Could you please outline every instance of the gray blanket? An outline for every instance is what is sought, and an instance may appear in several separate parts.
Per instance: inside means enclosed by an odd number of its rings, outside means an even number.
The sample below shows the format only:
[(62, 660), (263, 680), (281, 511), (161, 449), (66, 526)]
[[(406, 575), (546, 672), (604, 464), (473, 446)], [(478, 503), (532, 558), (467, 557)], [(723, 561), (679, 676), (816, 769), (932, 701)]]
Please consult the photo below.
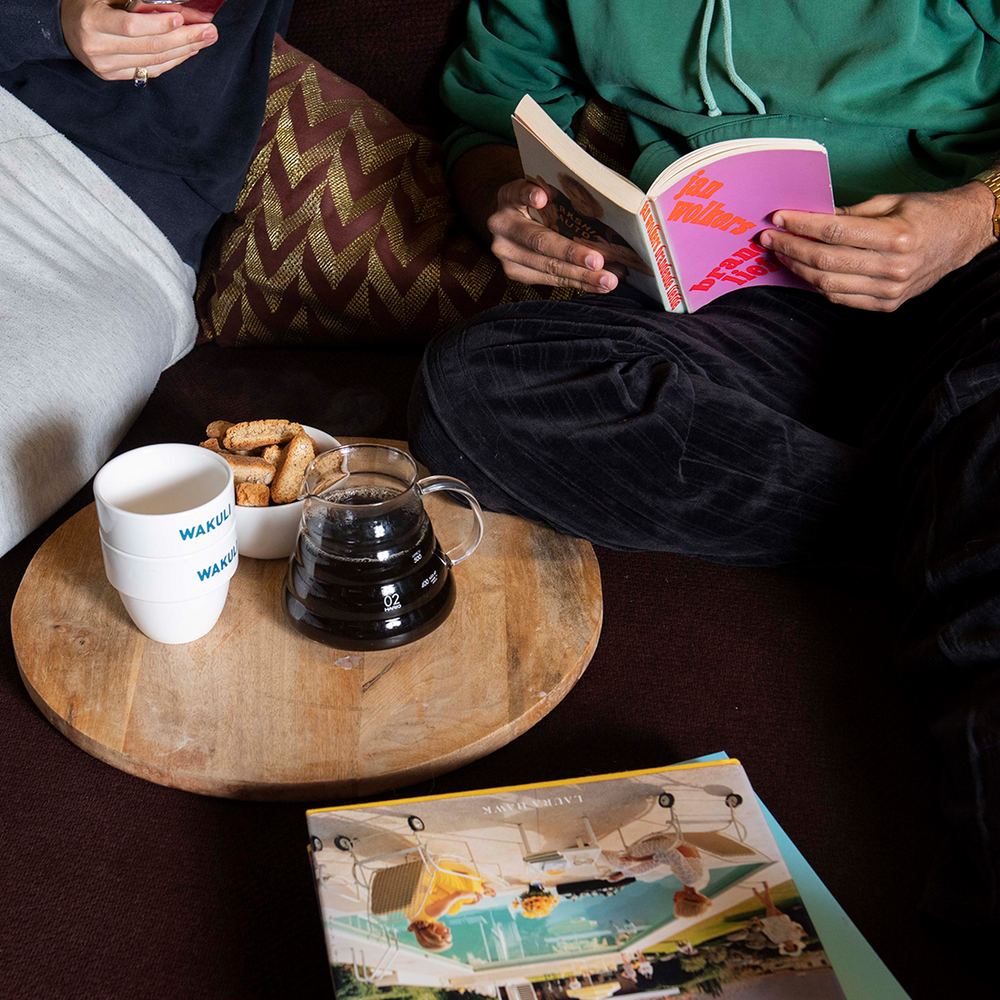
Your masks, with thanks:
[(161, 372), (191, 349), (197, 332), (192, 300), (196, 277), (155, 225), (92, 161), (32, 111), (0, 87), (0, 470), (0, 555), (6, 552), (82, 487), (110, 455), (147, 401)]

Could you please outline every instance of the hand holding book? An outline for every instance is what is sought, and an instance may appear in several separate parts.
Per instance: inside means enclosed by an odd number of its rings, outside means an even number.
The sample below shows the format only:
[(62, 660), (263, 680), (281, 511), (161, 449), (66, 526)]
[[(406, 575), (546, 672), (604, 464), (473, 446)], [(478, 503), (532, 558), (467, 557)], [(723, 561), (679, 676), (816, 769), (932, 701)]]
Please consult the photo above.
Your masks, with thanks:
[(596, 248), (563, 236), (546, 211), (555, 208), (549, 186), (525, 179), (507, 183), (497, 192), (497, 208), (487, 222), (493, 238), (492, 251), (500, 261), (507, 277), (523, 283), (571, 287), (590, 292), (605, 293), (615, 289), (618, 277), (605, 269), (604, 255)]
[[(827, 150), (812, 140), (774, 138), (729, 140), (698, 148), (668, 165), (645, 191), (589, 155), (558, 127), (529, 95), (524, 97), (513, 114), (513, 125), (527, 179), (543, 183), (559, 210), (551, 221), (563, 236), (591, 248), (602, 247), (605, 268), (614, 267), (618, 276), (670, 311), (693, 311), (736, 288), (765, 285), (809, 287), (809, 283), (787, 267), (757, 240), (779, 209), (834, 214)], [(617, 247), (628, 247), (630, 255), (618, 252)]]
[(529, 211), (545, 209), (545, 194), (524, 178), (524, 171), (517, 149), (503, 145), (484, 145), (472, 148), (457, 161), (451, 175), (452, 185), (464, 216), (472, 229), (484, 243), (490, 244), (508, 276), (529, 284), (563, 285), (591, 292), (608, 290), (599, 283), (606, 276), (612, 289), (617, 283), (615, 276), (604, 270), (603, 256), (598, 252), (591, 254), (571, 241), (550, 232), (530, 217)]
[(967, 263), (994, 241), (991, 223), (994, 198), (988, 187), (976, 181), (944, 192), (877, 196), (857, 205), (838, 209), (835, 216), (783, 210), (775, 214), (772, 222), (786, 231), (768, 230), (761, 234), (761, 244), (773, 251), (781, 263), (831, 301), (861, 309), (888, 312), (937, 283), (944, 275)]

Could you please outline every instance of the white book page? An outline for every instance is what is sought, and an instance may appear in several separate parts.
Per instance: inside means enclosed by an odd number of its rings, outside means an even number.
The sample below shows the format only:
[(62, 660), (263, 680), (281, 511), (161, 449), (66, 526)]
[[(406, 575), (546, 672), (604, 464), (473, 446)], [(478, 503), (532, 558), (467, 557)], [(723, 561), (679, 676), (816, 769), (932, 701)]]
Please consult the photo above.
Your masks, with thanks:
[(531, 97), (527, 95), (518, 103), (513, 119), (531, 133), (579, 177), (607, 198), (629, 213), (636, 214), (640, 212), (646, 196), (640, 189), (625, 177), (601, 163), (579, 146), (570, 136), (563, 132)]
[(762, 138), (727, 140), (694, 150), (675, 161), (663, 170), (651, 184), (649, 190), (649, 198), (656, 198), (687, 173), (693, 172), (706, 164), (740, 154), (765, 150), (779, 149), (826, 150), (820, 143), (807, 139)]

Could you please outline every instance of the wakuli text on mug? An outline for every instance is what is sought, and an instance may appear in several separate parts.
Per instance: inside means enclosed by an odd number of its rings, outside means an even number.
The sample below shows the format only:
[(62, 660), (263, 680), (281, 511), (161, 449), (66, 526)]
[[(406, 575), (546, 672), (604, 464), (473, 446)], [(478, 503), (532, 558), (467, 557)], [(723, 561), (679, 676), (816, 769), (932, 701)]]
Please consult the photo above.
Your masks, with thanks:
[(233, 472), (226, 460), (206, 449), (186, 444), (158, 444), (126, 452), (106, 464), (95, 477), (94, 489), (100, 526), (99, 534), (106, 573), (133, 621), (147, 636), (162, 643), (191, 642), (210, 631), (222, 612), (231, 579), (238, 563)]
[(136, 556), (167, 558), (183, 556), (212, 546), (233, 527), (235, 496), (232, 469), (224, 459), (207, 449), (185, 444), (158, 444), (135, 449), (113, 459), (98, 472), (94, 482), (94, 491), (102, 538), (112, 548)]
[(113, 587), (121, 593), (140, 600), (162, 602), (166, 603), (192, 599), (211, 592), (229, 581), (238, 565), (237, 539), (234, 526), (225, 535), (218, 537), (212, 546), (184, 556), (165, 558), (135, 556), (109, 546), (102, 535), (101, 542), (106, 574)]
[(187, 541), (196, 540), (202, 536), (208, 536), (211, 532), (224, 527), (232, 515), (232, 506), (227, 502), (225, 507), (216, 515), (203, 522), (199, 522), (195, 524), (178, 528), (178, 532), (182, 540)]

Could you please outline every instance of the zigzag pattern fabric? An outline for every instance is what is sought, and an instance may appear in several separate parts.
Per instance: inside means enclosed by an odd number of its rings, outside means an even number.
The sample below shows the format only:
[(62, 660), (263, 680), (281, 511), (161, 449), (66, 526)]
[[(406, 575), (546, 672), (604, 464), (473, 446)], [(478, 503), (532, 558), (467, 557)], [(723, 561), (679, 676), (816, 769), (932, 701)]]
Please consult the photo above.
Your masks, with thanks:
[(438, 144), (407, 127), (364, 93), (276, 37), (264, 124), (235, 212), (224, 217), (210, 239), (196, 297), (202, 337), (227, 345), (280, 346), (304, 345), (423, 344), (436, 333), (491, 306), (513, 300), (569, 297), (573, 292), (525, 286), (507, 279), (495, 258), (463, 231), (443, 177), (443, 154)]
[(639, 149), (631, 130), (626, 112), (594, 94), (589, 97), (573, 122), (574, 138), (579, 145), (597, 160), (624, 176), (628, 177), (639, 155)]

